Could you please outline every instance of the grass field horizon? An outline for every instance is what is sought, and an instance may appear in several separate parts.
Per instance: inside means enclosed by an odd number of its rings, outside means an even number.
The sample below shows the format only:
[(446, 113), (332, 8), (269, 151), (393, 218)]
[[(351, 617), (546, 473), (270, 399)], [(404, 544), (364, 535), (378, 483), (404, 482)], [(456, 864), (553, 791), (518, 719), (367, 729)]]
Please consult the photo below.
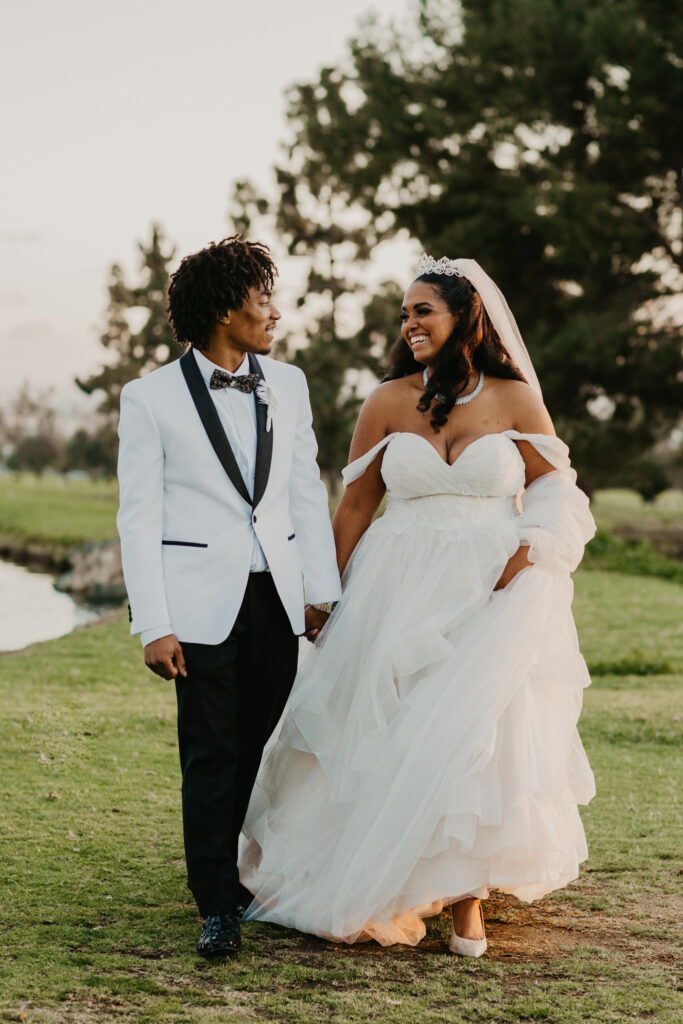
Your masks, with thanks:
[(495, 895), (485, 905), (490, 951), (481, 961), (460, 960), (446, 954), (447, 917), (431, 919), (426, 939), (417, 947), (339, 946), (272, 926), (246, 924), (243, 952), (235, 962), (208, 964), (194, 954), (199, 920), (185, 885), (173, 689), (144, 670), (140, 649), (121, 615), (63, 638), (0, 657), (0, 789), (3, 811), (1, 906), (4, 927), (0, 959), (0, 1019), (58, 1024), (84, 1021), (213, 1024), (217, 1021), (360, 1024), (369, 1020), (399, 1024), (550, 1022), (560, 1024), (646, 1020), (677, 1024), (683, 1012), (676, 986), (679, 868), (681, 683), (683, 679), (683, 591), (677, 583), (593, 570), (577, 573), (575, 611), (584, 654), (597, 673), (586, 695), (580, 730), (597, 779), (597, 797), (582, 813), (591, 853), (576, 883), (531, 906)]
[(19, 549), (23, 546), (38, 545), (57, 560), (70, 549), (90, 542), (117, 539), (116, 516), (118, 501), (118, 487), (115, 480), (71, 479), (56, 474), (43, 477), (23, 473), (0, 475), (0, 545)]
[[(117, 483), (111, 480), (74, 479), (54, 474), (43, 477), (22, 473), (0, 475), (0, 548), (19, 560), (30, 552), (29, 560), (38, 561), (56, 568), (67, 560), (69, 550), (94, 541), (116, 540)], [(599, 528), (598, 536), (587, 546), (583, 569), (617, 571), (635, 575), (647, 575), (683, 582), (683, 563), (659, 552), (648, 537), (649, 530), (655, 543), (662, 530), (675, 532), (679, 551), (683, 542), (683, 491), (671, 490), (661, 493), (655, 501), (647, 503), (634, 491), (611, 489), (596, 492), (591, 507)], [(612, 531), (622, 529), (626, 524), (635, 527), (638, 536), (627, 538), (614, 535)]]
[[(54, 473), (43, 476), (23, 472), (0, 474), (0, 535), (13, 536), (36, 542), (76, 544), (116, 537), (115, 519), (118, 501), (118, 485), (115, 479), (74, 478)], [(669, 525), (683, 522), (683, 490), (671, 489), (660, 493), (652, 502), (646, 502), (637, 492), (627, 489), (611, 488), (596, 491), (591, 504), (592, 511), (602, 528), (609, 530), (628, 524), (645, 523)]]

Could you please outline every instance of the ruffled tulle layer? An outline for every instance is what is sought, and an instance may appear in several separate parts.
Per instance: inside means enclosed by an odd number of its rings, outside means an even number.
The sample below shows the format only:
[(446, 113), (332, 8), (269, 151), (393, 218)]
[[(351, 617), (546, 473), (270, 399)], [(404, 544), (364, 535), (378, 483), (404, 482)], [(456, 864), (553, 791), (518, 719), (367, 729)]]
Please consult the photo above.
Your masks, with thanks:
[(241, 841), (240, 878), (257, 897), (248, 915), (336, 940), (417, 943), (425, 932), (423, 918), (465, 895), (486, 896), (493, 888), (532, 901), (574, 879), (587, 852), (577, 804), (589, 802), (594, 792), (593, 777), (576, 729), (587, 672), (579, 650), (571, 612), (572, 580), (534, 564), (500, 592), (492, 589), (519, 541), (513, 508), (481, 499), (481, 514), (459, 525), (451, 496), (449, 515), (440, 519), (436, 504), (411, 525), (402, 506), (391, 510), (366, 533), (346, 572), (344, 597), (300, 673), (279, 732), (267, 749)]

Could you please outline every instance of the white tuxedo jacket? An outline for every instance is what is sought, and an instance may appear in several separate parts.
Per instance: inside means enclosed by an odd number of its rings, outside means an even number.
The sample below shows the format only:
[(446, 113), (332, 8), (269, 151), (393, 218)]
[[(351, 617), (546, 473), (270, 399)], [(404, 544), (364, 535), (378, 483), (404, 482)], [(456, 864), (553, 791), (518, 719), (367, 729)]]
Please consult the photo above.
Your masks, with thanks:
[[(182, 358), (124, 386), (121, 397), (119, 464), (120, 507), (117, 519), (125, 580), (131, 608), (131, 633), (137, 633), (168, 623), (180, 641), (219, 644), (230, 632), (238, 614), (249, 577), (254, 530), (266, 558), (274, 582), (295, 633), (304, 633), (304, 604), (338, 600), (341, 591), (325, 488), (316, 463), (317, 450), (305, 375), (296, 367), (264, 357), (249, 356), (250, 370), (263, 376), (277, 398), (270, 431), (266, 431), (266, 405), (256, 400), (257, 448), (254, 496), (249, 493), (191, 348)], [(268, 643), (268, 624), (264, 622), (264, 643)]]

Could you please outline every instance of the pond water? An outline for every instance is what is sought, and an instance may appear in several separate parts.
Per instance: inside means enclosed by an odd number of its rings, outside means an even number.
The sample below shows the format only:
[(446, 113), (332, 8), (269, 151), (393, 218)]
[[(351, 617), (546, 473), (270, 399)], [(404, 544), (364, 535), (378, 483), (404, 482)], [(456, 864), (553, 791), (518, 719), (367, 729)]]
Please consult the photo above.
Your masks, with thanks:
[(54, 577), (47, 573), (40, 573), (0, 560), (0, 651), (18, 650), (34, 642), (60, 637), (70, 632), (78, 626), (97, 619), (101, 613), (92, 607), (77, 604), (69, 595), (58, 592), (53, 585)]

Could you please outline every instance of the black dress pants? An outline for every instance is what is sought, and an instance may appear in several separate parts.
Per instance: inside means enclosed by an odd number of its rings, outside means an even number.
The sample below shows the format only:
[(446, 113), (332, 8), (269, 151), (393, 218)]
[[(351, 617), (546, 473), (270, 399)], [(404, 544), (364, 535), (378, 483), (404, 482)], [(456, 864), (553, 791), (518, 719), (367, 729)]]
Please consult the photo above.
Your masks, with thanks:
[(214, 911), (234, 910), (238, 897), (237, 844), (264, 747), (280, 717), (295, 678), (299, 643), (292, 629), (269, 572), (251, 573), (235, 625), (226, 640), (216, 645), (181, 642), (187, 666), (187, 678), (176, 677), (179, 748), (182, 773), (183, 822), (188, 881), (202, 917)]

